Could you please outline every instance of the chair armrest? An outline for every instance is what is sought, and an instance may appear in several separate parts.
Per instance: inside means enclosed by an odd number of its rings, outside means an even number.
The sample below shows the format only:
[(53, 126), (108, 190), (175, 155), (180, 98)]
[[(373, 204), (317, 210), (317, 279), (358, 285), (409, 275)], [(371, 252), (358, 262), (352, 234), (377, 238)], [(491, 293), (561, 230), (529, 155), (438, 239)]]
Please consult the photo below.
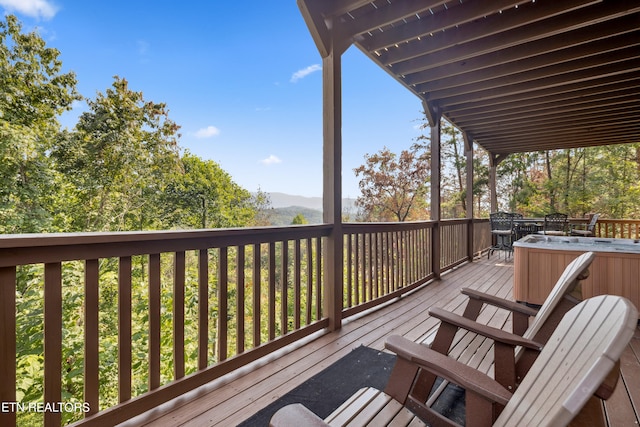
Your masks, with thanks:
[(514, 312), (521, 313), (528, 316), (535, 316), (538, 310), (532, 308), (516, 302), (504, 299), (491, 295), (475, 290), (467, 288), (463, 288), (460, 293), (462, 293), (470, 298), (476, 299), (488, 304)]
[(429, 371), (454, 383), (459, 385), (465, 389), (476, 393), (492, 401), (502, 405), (506, 405), (512, 394), (489, 376), (454, 359), (439, 353), (425, 346), (415, 343), (400, 336), (390, 336), (384, 346), (398, 355), (397, 356), (417, 365), (421, 368)]
[(329, 425), (303, 405), (298, 403), (299, 404), (290, 404), (278, 410), (272, 417), (269, 424), (270, 427), (298, 427), (302, 426), (317, 427), (329, 427)]
[(446, 323), (473, 332), (502, 343), (513, 346), (521, 346), (539, 351), (544, 347), (539, 343), (508, 332), (503, 330), (485, 325), (439, 308), (433, 308), (428, 311), (430, 315), (437, 318)]

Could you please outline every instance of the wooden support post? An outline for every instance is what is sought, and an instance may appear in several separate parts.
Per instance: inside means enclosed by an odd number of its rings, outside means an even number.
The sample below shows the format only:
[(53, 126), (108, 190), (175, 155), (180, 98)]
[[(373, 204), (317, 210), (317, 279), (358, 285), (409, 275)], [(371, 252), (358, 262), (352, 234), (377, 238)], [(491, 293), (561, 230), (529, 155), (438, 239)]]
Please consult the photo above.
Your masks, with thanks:
[(465, 148), (466, 162), (466, 217), (468, 221), (467, 226), (467, 255), (470, 261), (472, 261), (474, 256), (474, 221), (473, 223), (474, 215), (473, 191), (474, 171), (473, 162), (474, 158), (473, 153), (473, 140), (465, 131), (463, 134)]
[[(440, 234), (441, 206), (440, 181), (441, 173), (441, 154), (440, 150), (441, 142), (441, 115), (440, 111), (436, 111), (433, 115), (433, 122), (430, 118), (431, 128), (430, 142), (431, 148), (431, 168), (430, 191), (430, 219), (435, 222), (432, 238), (432, 265), (434, 277), (439, 278), (441, 270), (441, 251)], [(425, 104), (425, 111), (430, 109)]]
[(491, 212), (493, 213), (498, 211), (497, 192), (497, 168), (498, 164), (506, 158), (508, 154), (499, 154), (489, 153), (489, 160), (490, 164), (489, 171), (490, 202)]
[(497, 193), (496, 174), (497, 164), (494, 159), (494, 155), (490, 153), (489, 178), (490, 203), (490, 212), (493, 213), (498, 212)]
[(342, 107), (341, 96), (341, 57), (338, 49), (332, 49), (323, 59), (323, 222), (333, 224), (333, 229), (323, 246), (324, 288), (324, 313), (329, 319), (329, 330), (336, 330), (341, 328), (343, 291), (343, 235), (341, 214), (342, 210), (342, 183), (341, 179), (342, 165), (341, 159), (342, 149), (341, 118)]

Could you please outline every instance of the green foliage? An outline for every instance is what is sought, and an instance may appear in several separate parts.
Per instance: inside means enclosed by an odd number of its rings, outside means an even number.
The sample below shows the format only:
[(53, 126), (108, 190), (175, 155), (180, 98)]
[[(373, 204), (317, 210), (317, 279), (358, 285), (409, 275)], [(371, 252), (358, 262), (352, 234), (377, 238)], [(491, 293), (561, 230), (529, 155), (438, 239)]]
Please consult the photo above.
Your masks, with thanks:
[(304, 215), (302, 213), (298, 213), (293, 219), (291, 223), (291, 224), (296, 225), (308, 224), (308, 222)]
[(55, 191), (55, 175), (51, 168), (47, 153), (59, 127), (57, 116), (64, 111), (70, 109), (72, 102), (80, 98), (75, 89), (76, 81), (74, 73), (61, 73), (62, 64), (58, 58), (59, 52), (55, 49), (46, 47), (43, 39), (36, 33), (23, 34), (19, 23), (15, 16), (8, 14), (0, 24), (0, 160), (0, 233), (34, 232), (49, 229), (49, 214), (52, 201), (49, 195)]
[(430, 152), (425, 144), (414, 143), (409, 150), (403, 150), (398, 156), (385, 147), (373, 155), (365, 154), (365, 164), (354, 169), (356, 176), (361, 177), (359, 184), (361, 194), (356, 201), (356, 205), (361, 208), (366, 220), (393, 221), (404, 221), (415, 217), (424, 206), (424, 199), (427, 189), (427, 182), (430, 171)]
[(58, 170), (71, 185), (63, 187), (65, 202), (62, 216), (57, 222), (74, 231), (87, 231), (127, 230), (155, 228), (159, 226), (157, 211), (159, 200), (168, 182), (179, 171), (179, 159), (177, 141), (179, 127), (168, 118), (168, 113), (164, 104), (145, 101), (142, 93), (129, 90), (127, 80), (115, 77), (112, 87), (103, 94), (99, 93), (96, 100), (89, 100), (89, 111), (83, 113), (73, 132), (61, 132), (52, 151)]
[(520, 212), (528, 216), (541, 216), (550, 212), (564, 212), (573, 217), (581, 217), (586, 214), (600, 212), (604, 217), (619, 218), (637, 218), (640, 214), (640, 171), (640, 144), (623, 144), (611, 146), (580, 148), (530, 153), (517, 153), (509, 155), (498, 167), (498, 194), (502, 196), (499, 201), (503, 209)]
[(167, 186), (163, 194), (164, 205), (168, 207), (163, 213), (168, 222), (182, 228), (205, 228), (238, 227), (247, 225), (254, 219), (256, 212), (254, 200), (249, 192), (236, 184), (227, 173), (216, 162), (209, 160), (205, 161), (186, 152), (182, 159), (182, 169)]
[[(87, 102), (89, 107), (72, 130), (61, 131), (57, 116), (71, 108), (73, 101), (82, 99), (75, 89), (76, 79), (73, 73), (62, 73), (58, 50), (48, 47), (37, 33), (23, 34), (17, 18), (9, 14), (0, 24), (0, 197), (0, 233), (96, 231), (215, 227), (239, 227), (259, 223), (270, 202), (263, 192), (253, 196), (235, 183), (219, 165), (187, 153), (180, 155), (178, 125), (169, 119), (167, 105), (146, 100), (142, 93), (130, 89), (127, 80), (116, 76), (111, 87)], [(42, 402), (44, 361), (44, 265), (18, 266), (16, 298), (17, 345), (16, 358), (17, 377), (16, 394), (19, 402)], [(87, 309), (84, 297), (84, 266), (82, 262), (64, 262), (62, 266), (63, 342), (62, 367), (62, 401), (84, 403), (84, 314)], [(101, 410), (118, 403), (118, 259), (100, 259), (99, 270), (99, 391)], [(132, 393), (135, 397), (148, 390), (149, 273), (147, 257), (132, 257)], [(161, 383), (173, 380), (173, 257), (164, 253), (161, 258)], [(185, 354), (187, 375), (197, 370), (198, 303), (197, 254), (187, 253), (185, 296)], [(209, 282), (209, 342), (216, 343), (218, 312), (217, 281), (213, 272)], [(237, 330), (236, 301), (239, 287), (229, 284), (230, 330)], [(42, 413), (19, 412), (18, 425), (42, 425)], [(82, 412), (62, 414), (64, 424), (78, 420)], [(209, 256), (210, 271), (214, 272), (219, 258), (214, 249)], [(235, 337), (229, 337), (229, 356), (235, 354)], [(219, 356), (209, 351), (209, 363), (215, 362)], [(246, 316), (251, 320), (251, 304), (246, 304)], [(264, 318), (261, 323), (265, 340), (267, 323)], [(247, 298), (253, 298), (251, 286), (246, 287)]]

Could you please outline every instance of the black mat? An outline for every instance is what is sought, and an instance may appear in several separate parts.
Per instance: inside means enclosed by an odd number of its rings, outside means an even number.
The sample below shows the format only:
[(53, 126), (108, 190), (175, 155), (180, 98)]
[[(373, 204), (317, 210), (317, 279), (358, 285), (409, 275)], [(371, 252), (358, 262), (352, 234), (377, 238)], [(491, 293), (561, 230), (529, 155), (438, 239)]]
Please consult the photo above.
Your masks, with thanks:
[(257, 413), (239, 425), (243, 427), (267, 427), (271, 417), (278, 409), (292, 403), (301, 403), (323, 419), (329, 415), (355, 392), (364, 387), (373, 387), (383, 390), (386, 385), (392, 369), (395, 363), (395, 356), (363, 346), (357, 348), (318, 374)]

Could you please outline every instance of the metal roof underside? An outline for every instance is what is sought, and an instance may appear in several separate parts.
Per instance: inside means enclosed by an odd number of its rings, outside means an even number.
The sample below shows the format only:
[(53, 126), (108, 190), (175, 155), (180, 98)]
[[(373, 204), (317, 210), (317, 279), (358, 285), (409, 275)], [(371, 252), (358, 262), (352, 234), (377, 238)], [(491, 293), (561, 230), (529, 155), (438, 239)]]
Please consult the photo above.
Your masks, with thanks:
[(445, 1), (423, 0), (298, 0), (299, 6), (321, 54), (326, 55), (332, 43), (345, 49), (353, 43), (376, 63), (422, 100), (431, 121), (440, 113), (477, 143), (495, 155), (529, 151), (640, 142), (640, 1), (515, 0), (455, 0)]

